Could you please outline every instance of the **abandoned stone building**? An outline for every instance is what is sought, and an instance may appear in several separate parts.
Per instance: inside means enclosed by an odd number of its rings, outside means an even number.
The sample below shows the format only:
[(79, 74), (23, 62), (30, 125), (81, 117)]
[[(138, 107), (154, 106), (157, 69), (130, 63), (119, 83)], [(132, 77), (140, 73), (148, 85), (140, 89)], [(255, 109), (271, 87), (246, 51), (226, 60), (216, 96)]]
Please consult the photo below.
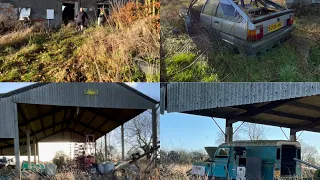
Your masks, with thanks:
[(33, 22), (41, 21), (48, 22), (53, 28), (67, 22), (73, 20), (80, 7), (83, 7), (87, 13), (90, 21), (96, 20), (97, 16), (100, 12), (100, 8), (104, 7), (107, 14), (109, 14), (111, 10), (111, 6), (109, 1), (103, 0), (0, 0), (0, 15), (5, 16), (11, 19), (18, 19), (22, 17), (28, 16)]

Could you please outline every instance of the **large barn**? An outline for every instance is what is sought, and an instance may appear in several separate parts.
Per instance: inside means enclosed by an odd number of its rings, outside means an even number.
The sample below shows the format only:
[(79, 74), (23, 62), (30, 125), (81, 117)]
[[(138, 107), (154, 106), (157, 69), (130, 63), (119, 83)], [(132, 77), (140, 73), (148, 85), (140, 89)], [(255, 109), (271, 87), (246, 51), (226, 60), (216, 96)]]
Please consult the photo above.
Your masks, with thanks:
[(100, 0), (22, 0), (0, 0), (0, 14), (7, 16), (11, 19), (21, 19), (28, 15), (33, 22), (41, 21), (45, 22), (49, 22), (52, 27), (59, 26), (67, 20), (72, 21), (79, 10), (82, 6), (89, 16), (90, 21), (96, 20), (97, 16), (100, 12), (100, 8), (104, 7), (107, 14), (110, 14), (111, 8), (110, 1)]

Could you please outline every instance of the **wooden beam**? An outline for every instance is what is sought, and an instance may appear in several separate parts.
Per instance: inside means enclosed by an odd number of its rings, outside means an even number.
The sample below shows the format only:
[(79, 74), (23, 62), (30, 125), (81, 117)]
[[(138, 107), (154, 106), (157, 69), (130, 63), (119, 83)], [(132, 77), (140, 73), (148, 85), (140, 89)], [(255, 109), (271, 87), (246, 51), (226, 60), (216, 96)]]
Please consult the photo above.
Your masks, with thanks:
[(318, 126), (320, 126), (320, 118), (317, 118), (314, 122), (308, 123), (301, 125), (300, 125), (295, 128), (292, 129), (296, 131), (305, 130), (312, 131), (312, 129), (314, 129)]
[[(77, 121), (81, 121), (81, 117), (82, 118), (85, 111), (85, 109), (82, 109), (81, 114), (78, 115)], [(74, 125), (73, 130), (75, 130), (77, 125), (76, 123), (75, 126)]]
[(120, 125), (122, 124), (116, 121), (112, 120), (112, 118), (110, 118), (110, 115), (108, 115), (102, 112), (102, 110), (101, 108), (98, 112), (96, 111), (91, 110), (93, 109), (89, 109), (87, 110), (93, 112), (91, 113), (96, 113), (98, 115), (102, 117), (107, 121), (109, 121), (107, 122), (111, 121), (119, 125)]
[(95, 132), (100, 133), (98, 134), (104, 135), (105, 133), (99, 129), (94, 127), (89, 124), (87, 124), (77, 120), (71, 120), (74, 122), (86, 127), (94, 131)]
[(265, 112), (272, 109), (276, 108), (292, 101), (297, 100), (295, 99), (286, 99), (284, 100), (272, 101), (265, 105), (258, 107), (254, 107), (250, 108), (247, 112), (243, 113), (240, 114), (233, 117), (228, 118), (228, 120), (233, 121), (238, 121), (238, 119), (248, 118), (252, 118), (252, 117)]
[(317, 121), (317, 119), (316, 118), (306, 117), (308, 116), (299, 115), (283, 112), (272, 110), (270, 110), (264, 113), (267, 114), (283, 117), (294, 119), (306, 121), (312, 121), (310, 122)]
[(75, 133), (83, 137), (85, 137), (85, 135), (83, 135), (83, 134), (79, 132), (74, 129), (68, 128), (70, 129), (65, 129), (68, 130), (73, 133)]
[(299, 108), (307, 109), (315, 111), (319, 111), (320, 113), (320, 107), (318, 106), (313, 105), (304, 103), (298, 101), (294, 101), (296, 102), (293, 102), (287, 105), (292, 106)]
[[(18, 112), (21, 114), (22, 118), (25, 123), (28, 122), (27, 118), (25, 114), (22, 110), (22, 105), (21, 104), (17, 104)], [(31, 128), (33, 127), (30, 128), (31, 132), (33, 132), (35, 131)], [(28, 126), (31, 124), (27, 124), (24, 126)], [(19, 128), (19, 133), (20, 131), (20, 126)]]
[(56, 108), (55, 111), (51, 111), (42, 115), (38, 117), (37, 117), (27, 120), (28, 121), (24, 123), (20, 123), (19, 126), (25, 126), (32, 122), (37, 120), (40, 119), (44, 118), (48, 116), (50, 116), (55, 113), (58, 113), (64, 110), (65, 110), (66, 107), (62, 107), (60, 108)]
[[(98, 112), (102, 110), (101, 109), (97, 109), (94, 115), (89, 121), (89, 122), (85, 124), (89, 124), (88, 125), (98, 116)], [(83, 133), (85, 131), (86, 127), (86, 125), (83, 130), (80, 132)]]
[[(53, 132), (55, 132), (55, 126), (56, 120), (55, 122), (56, 118), (56, 113), (54, 113), (53, 116), (53, 126), (54, 124), (53, 128)], [(55, 106), (53, 106), (53, 112), (55, 110)]]
[[(40, 110), (40, 106), (38, 105), (36, 105), (37, 109), (36, 107), (37, 111), (38, 114), (40, 118), (41, 115)], [(44, 124), (42, 116), (40, 119), (39, 117), (41, 124), (41, 128), (44, 129)], [(45, 136), (46, 136), (46, 132), (44, 131), (42, 131), (44, 135)]]

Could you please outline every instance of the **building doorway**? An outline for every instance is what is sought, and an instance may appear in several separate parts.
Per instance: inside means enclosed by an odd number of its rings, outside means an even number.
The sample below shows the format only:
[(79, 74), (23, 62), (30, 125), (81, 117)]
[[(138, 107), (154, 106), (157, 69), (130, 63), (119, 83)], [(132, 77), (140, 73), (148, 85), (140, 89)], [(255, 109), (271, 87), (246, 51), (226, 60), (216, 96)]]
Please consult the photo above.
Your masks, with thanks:
[(65, 25), (67, 25), (70, 21), (74, 21), (75, 15), (75, 3), (63, 3), (62, 6), (62, 18)]

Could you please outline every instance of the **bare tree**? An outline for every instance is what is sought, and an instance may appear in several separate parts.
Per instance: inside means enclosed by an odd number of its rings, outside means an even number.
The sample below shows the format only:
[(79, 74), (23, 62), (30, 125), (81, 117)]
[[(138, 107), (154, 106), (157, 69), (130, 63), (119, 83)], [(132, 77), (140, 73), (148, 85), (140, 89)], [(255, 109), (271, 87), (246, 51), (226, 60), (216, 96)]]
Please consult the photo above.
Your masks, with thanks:
[[(216, 144), (221, 144), (225, 142), (225, 134), (220, 131), (218, 131), (217, 134)], [(241, 140), (242, 138), (238, 133), (234, 133), (236, 134), (233, 134), (233, 140), (238, 141), (236, 140)]]
[(244, 123), (240, 129), (239, 129), (241, 133), (244, 137), (246, 139), (248, 138), (250, 140), (262, 140), (266, 138), (266, 127), (264, 125), (252, 123)]
[[(251, 123), (244, 123), (237, 131), (234, 135), (233, 133), (233, 140), (247, 140), (245, 139), (252, 140), (262, 140), (266, 138), (266, 127), (263, 125)], [(217, 136), (216, 143), (219, 144), (225, 142), (225, 136), (222, 132), (218, 131)]]
[(316, 146), (304, 143), (304, 142), (300, 140), (299, 143), (300, 141), (301, 147), (301, 154), (302, 160), (308, 162), (312, 164), (317, 164), (318, 166), (318, 163), (317, 163), (319, 159), (319, 153), (316, 147)]
[(120, 133), (119, 128), (118, 128), (114, 130), (107, 135), (107, 157), (105, 157), (105, 140), (103, 135), (100, 139), (99, 138), (96, 142), (96, 155), (97, 160), (101, 162), (103, 161), (119, 159), (120, 157), (120, 155), (116, 147), (120, 145), (119, 139), (119, 135)]
[[(126, 142), (129, 147), (128, 154), (132, 153), (141, 152), (145, 153), (146, 152), (150, 151), (152, 148), (152, 113), (151, 111), (147, 111), (125, 124), (125, 138)], [(157, 127), (159, 133), (159, 118), (158, 116), (157, 121), (158, 126)], [(147, 155), (147, 159), (151, 159), (151, 155)]]

